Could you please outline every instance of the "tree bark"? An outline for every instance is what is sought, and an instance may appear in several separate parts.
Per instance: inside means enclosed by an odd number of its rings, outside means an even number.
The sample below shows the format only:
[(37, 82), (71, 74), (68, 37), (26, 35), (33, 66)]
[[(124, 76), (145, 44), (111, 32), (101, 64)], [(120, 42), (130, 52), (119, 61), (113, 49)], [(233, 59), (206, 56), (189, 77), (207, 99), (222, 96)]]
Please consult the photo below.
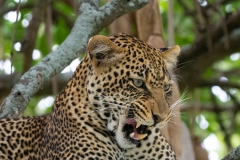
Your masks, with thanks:
[(233, 149), (231, 153), (230, 153), (225, 157), (221, 160), (239, 160), (240, 158), (240, 146), (236, 147), (238, 148)]
[(150, 45), (156, 48), (162, 48), (166, 46), (163, 35), (163, 31), (162, 22), (158, 6), (158, 1), (154, 0), (147, 5), (141, 9), (137, 11), (136, 16), (138, 35), (139, 38)]
[(68, 65), (71, 61), (79, 56), (79, 54), (84, 52), (89, 38), (97, 33), (110, 24), (113, 20), (122, 15), (128, 12), (134, 11), (144, 6), (149, 0), (137, 0), (125, 1), (113, 0), (101, 7), (98, 7), (98, 1), (90, 0), (83, 0), (79, 10), (80, 10), (80, 14), (77, 18), (74, 26), (71, 32), (64, 42), (60, 45), (58, 49), (54, 51), (50, 54), (43, 58), (43, 60), (33, 67), (21, 77), (20, 81), (15, 85), (10, 94), (5, 100), (2, 104), (0, 108), (0, 118), (7, 117), (19, 117), (25, 109), (33, 94), (37, 92), (47, 81), (58, 73)]
[[(0, 74), (0, 99), (2, 99), (7, 96), (7, 95), (11, 93), (11, 90), (14, 86), (20, 79), (21, 78), (21, 74), (19, 73), (14, 73), (10, 75)], [(70, 72), (68, 73), (62, 73), (55, 76), (57, 82), (57, 86), (59, 90), (62, 90), (65, 85), (66, 87), (67, 82), (69, 81), (73, 74), (74, 73)], [(52, 84), (51, 80), (47, 82), (46, 82), (43, 87), (38, 90), (39, 91), (34, 94), (37, 96), (44, 96), (53, 95), (52, 88)]]

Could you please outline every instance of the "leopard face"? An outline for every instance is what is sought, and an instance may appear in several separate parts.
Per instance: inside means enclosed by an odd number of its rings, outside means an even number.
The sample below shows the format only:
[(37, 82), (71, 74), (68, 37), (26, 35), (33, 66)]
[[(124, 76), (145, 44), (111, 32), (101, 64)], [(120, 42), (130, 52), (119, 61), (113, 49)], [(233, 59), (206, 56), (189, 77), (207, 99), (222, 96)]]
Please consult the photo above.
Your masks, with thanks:
[(135, 38), (124, 34), (119, 34), (109, 38), (98, 35), (90, 39), (88, 45), (88, 55), (91, 62), (90, 71), (88, 74), (88, 83), (87, 87), (88, 99), (97, 114), (103, 119), (107, 121), (107, 129), (114, 135), (117, 142), (120, 147), (125, 149), (140, 145), (142, 139), (147, 139), (151, 128), (157, 125), (161, 127), (167, 123), (171, 116), (172, 111), (168, 101), (171, 95), (172, 85), (172, 81), (170, 75), (171, 70), (174, 66), (180, 50), (178, 45), (163, 52), (159, 49), (155, 49)]

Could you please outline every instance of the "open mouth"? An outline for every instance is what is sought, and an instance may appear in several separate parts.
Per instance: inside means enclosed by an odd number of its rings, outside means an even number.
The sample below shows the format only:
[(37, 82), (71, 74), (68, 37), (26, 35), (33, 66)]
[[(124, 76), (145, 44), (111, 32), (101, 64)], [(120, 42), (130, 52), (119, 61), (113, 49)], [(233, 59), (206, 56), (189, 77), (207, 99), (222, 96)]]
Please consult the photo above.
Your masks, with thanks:
[(132, 143), (136, 144), (136, 146), (140, 145), (140, 140), (141, 140), (147, 137), (148, 136), (147, 131), (147, 127), (146, 125), (142, 125), (136, 122), (134, 118), (127, 118), (125, 123), (126, 123), (123, 127), (123, 132), (125, 132), (125, 138), (132, 142)]

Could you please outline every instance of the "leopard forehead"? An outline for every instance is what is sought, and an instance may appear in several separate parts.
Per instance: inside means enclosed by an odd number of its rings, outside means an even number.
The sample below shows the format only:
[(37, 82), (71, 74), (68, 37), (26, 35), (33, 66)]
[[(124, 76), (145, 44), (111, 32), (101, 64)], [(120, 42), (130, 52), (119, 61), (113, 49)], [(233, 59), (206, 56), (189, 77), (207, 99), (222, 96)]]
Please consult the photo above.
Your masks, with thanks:
[[(153, 60), (155, 58), (160, 58), (161, 60), (160, 52), (161, 54), (161, 50), (154, 48), (145, 43), (141, 40), (129, 35), (123, 34), (117, 34), (110, 37), (108, 38), (119, 47), (124, 49), (129, 52), (127, 53), (131, 53), (133, 54), (133, 58), (136, 58), (137, 54), (139, 57), (140, 55), (144, 56), (145, 59)], [(142, 62), (144, 61), (142, 59), (138, 59)]]
[(121, 52), (125, 54), (122, 60), (118, 61), (119, 68), (122, 68), (119, 70), (121, 75), (124, 70), (128, 70), (132, 73), (136, 75), (136, 73), (139, 77), (143, 77), (148, 75), (151, 76), (151, 82), (152, 84), (154, 79), (157, 83), (166, 79), (162, 78), (167, 74), (168, 74), (165, 63), (164, 62), (161, 54), (161, 50), (152, 47), (140, 40), (132, 36), (124, 34), (117, 34), (108, 38), (118, 47), (122, 49)]

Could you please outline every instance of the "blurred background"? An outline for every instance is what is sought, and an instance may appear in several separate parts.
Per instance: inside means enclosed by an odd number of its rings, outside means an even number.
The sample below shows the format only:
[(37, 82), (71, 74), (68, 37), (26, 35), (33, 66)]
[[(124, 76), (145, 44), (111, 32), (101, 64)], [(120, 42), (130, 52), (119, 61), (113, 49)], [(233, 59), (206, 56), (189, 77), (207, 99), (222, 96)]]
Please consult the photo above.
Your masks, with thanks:
[[(200, 147), (208, 151), (208, 159), (213, 160), (217, 160), (222, 158), (232, 150), (240, 145), (240, 52), (240, 0), (181, 0), (175, 1), (159, 0), (155, 5), (159, 10), (157, 19), (161, 18), (160, 24), (162, 31), (153, 31), (152, 36), (161, 34), (168, 47), (176, 44), (181, 46), (181, 53), (174, 77), (178, 81), (179, 89), (181, 94), (185, 93), (183, 104), (181, 106), (181, 119), (186, 123), (190, 133), (193, 146)], [(0, 104), (4, 100), (23, 73), (27, 71), (49, 53), (57, 48), (63, 42), (70, 32), (79, 13), (78, 9), (80, 4), (80, 0), (1, 0), (0, 7)], [(79, 62), (84, 56), (84, 52), (59, 74), (43, 87), (31, 100), (27, 108), (23, 114), (25, 116), (36, 116), (49, 113), (55, 97), (67, 82), (70, 78)], [(98, 34), (109, 35), (115, 31), (112, 30), (119, 30), (129, 24), (128, 30), (124, 29), (122, 30), (134, 36), (141, 38), (139, 28), (138, 17), (135, 13), (130, 13), (124, 16), (128, 24), (118, 24), (104, 29)], [(103, 6), (106, 2), (102, 0), (100, 2)]]

